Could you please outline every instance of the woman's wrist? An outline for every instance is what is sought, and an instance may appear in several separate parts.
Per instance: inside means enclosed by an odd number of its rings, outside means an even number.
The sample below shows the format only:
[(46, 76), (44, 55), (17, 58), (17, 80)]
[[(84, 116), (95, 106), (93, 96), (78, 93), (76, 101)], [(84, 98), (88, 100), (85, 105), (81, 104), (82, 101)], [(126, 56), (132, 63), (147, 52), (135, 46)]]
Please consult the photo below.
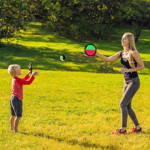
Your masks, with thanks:
[(104, 61), (109, 61), (107, 57), (97, 52), (96, 55), (97, 56), (103, 60)]
[(136, 70), (132, 68), (133, 69), (128, 69), (128, 72), (135, 72)]
[(95, 55), (98, 56), (99, 56), (99, 53), (97, 51)]

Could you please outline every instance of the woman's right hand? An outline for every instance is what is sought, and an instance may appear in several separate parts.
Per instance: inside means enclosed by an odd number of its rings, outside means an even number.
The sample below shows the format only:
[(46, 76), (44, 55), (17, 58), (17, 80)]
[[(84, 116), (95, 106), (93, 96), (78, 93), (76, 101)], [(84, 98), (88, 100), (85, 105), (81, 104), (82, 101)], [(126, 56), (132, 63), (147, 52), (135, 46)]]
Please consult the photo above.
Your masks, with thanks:
[(32, 72), (32, 74), (33, 76), (38, 75), (38, 72), (36, 71), (34, 72)]
[(99, 56), (99, 53), (96, 51), (95, 55), (98, 56)]

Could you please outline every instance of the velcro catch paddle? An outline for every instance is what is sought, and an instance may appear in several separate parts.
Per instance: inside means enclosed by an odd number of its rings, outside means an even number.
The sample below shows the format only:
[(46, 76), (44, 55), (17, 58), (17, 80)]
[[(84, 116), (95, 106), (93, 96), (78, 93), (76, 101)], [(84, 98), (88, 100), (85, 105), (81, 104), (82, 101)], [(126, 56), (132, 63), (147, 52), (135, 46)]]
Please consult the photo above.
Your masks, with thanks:
[(95, 45), (93, 44), (87, 44), (85, 47), (85, 53), (89, 56), (94, 56), (96, 54), (96, 50), (97, 50)]
[(32, 63), (29, 63), (29, 70), (32, 75)]

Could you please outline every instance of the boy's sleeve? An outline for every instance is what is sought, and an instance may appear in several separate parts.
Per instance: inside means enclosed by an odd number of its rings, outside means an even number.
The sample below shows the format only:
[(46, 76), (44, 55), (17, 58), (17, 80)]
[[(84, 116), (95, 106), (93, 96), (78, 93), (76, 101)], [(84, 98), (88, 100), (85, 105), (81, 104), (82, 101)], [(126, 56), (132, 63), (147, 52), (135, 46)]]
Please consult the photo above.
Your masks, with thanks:
[(28, 74), (23, 78), (20, 79), (26, 80), (30, 78), (29, 74)]
[(30, 76), (32, 77), (27, 81), (25, 79), (17, 78), (16, 77), (17, 82), (19, 82), (21, 84), (26, 85), (30, 85), (33, 81), (35, 79), (34, 76)]

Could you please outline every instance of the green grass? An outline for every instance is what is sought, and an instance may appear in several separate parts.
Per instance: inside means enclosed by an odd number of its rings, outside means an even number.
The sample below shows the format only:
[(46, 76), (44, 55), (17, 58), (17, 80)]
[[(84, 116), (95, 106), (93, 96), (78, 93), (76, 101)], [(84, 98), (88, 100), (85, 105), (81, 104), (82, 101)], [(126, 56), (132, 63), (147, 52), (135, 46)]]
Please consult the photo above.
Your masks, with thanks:
[[(110, 64), (103, 64), (103, 62), (94, 57), (88, 57), (83, 54), (84, 45), (88, 42), (80, 43), (63, 38), (53, 33), (49, 33), (41, 28), (40, 23), (31, 23), (25, 32), (22, 31), (18, 36), (17, 34), (18, 43), (17, 45), (15, 40), (9, 41), (9, 45), (0, 49), (0, 78), (1, 76), (0, 88), (0, 149), (7, 150), (107, 150), (128, 150), (150, 150), (150, 118), (149, 120), (150, 113), (149, 109), (150, 103), (150, 94), (149, 89), (150, 85), (149, 66), (150, 57), (149, 49), (150, 45), (149, 40), (149, 30), (143, 30), (140, 40), (137, 46), (144, 61), (146, 69), (140, 72), (141, 87), (134, 97), (132, 105), (136, 113), (143, 130), (143, 134), (123, 135), (112, 135), (111, 132), (120, 127), (121, 123), (120, 104), (119, 105), (122, 94), (123, 82), (123, 75), (118, 72), (121, 67), (118, 61), (112, 65)], [(33, 62), (34, 67), (40, 72), (31, 86), (24, 86), (23, 115), (19, 127), (19, 133), (15, 134), (10, 131), (9, 122), (10, 113), (9, 102), (11, 94), (11, 78), (6, 71), (9, 64), (16, 63), (21, 64), (22, 68), (27, 68), (29, 61)], [(109, 55), (113, 54), (121, 49), (120, 42), (120, 36), (128, 29), (116, 29), (116, 40), (108, 41), (100, 41), (95, 44), (100, 50), (102, 54)], [(58, 57), (62, 54), (66, 54), (67, 58), (66, 62), (61, 62)], [(132, 128), (133, 124), (128, 117), (128, 130)], [(114, 69), (109, 73), (97, 73), (100, 72), (109, 72), (109, 65)], [(23, 75), (29, 71), (27, 69), (23, 69)], [(100, 68), (101, 64), (105, 67)]]
[[(9, 46), (5, 39), (2, 41), (8, 45), (0, 50), (0, 68), (7, 68), (9, 64), (14, 63), (19, 63), (23, 68), (27, 68), (28, 62), (33, 62), (34, 69), (35, 68), (46, 70), (52, 70), (71, 71), (94, 72), (105, 72), (118, 73), (122, 66), (119, 61), (112, 63), (105, 63), (95, 56), (96, 57), (89, 57), (84, 54), (84, 46), (88, 43), (93, 41), (89, 41), (82, 43), (72, 41), (63, 37), (58, 36), (57, 34), (48, 32), (43, 29), (40, 23), (33, 22), (27, 27), (26, 31), (22, 31), (13, 38), (9, 40)], [(101, 53), (108, 56), (113, 54), (118, 51), (122, 49), (120, 40), (123, 33), (127, 31), (133, 31), (129, 28), (124, 29), (116, 28), (114, 38), (110, 41), (101, 41), (93, 42)], [(137, 47), (145, 64), (145, 70), (139, 72), (145, 74), (150, 74), (150, 53), (149, 49), (150, 45), (149, 37), (150, 31), (145, 29), (143, 30), (139, 41)], [(63, 53), (66, 57), (66, 62), (61, 62), (59, 58)]]
[[(36, 77), (35, 82), (30, 86), (24, 86), (23, 115), (19, 128), (20, 133), (16, 134), (12, 133), (9, 128), (9, 122), (10, 112), (9, 107), (10, 91), (11, 79), (7, 74), (7, 70), (1, 68), (1, 76), (0, 89), (1, 93), (0, 100), (1, 103), (0, 108), (0, 149), (38, 149), (53, 149), (58, 150), (65, 149), (69, 150), (76, 149), (74, 150), (80, 149), (84, 150), (89, 149), (93, 150), (96, 149), (128, 149), (130, 146), (130, 149), (149, 149), (150, 141), (149, 119), (150, 111), (149, 112), (150, 98), (149, 90), (150, 82), (149, 84), (150, 77), (147, 75), (140, 75), (141, 83), (141, 87), (133, 99), (133, 107), (135, 110), (138, 118), (143, 128), (143, 133), (136, 135), (111, 135), (111, 131), (112, 131), (120, 127), (121, 118), (120, 113), (119, 103), (121, 96), (123, 83), (121, 74), (101, 74), (91, 73), (56, 71), (40, 71), (40, 75)], [(133, 125), (130, 119), (128, 119), (128, 129), (132, 129)], [(27, 70), (23, 70), (24, 75)]]

